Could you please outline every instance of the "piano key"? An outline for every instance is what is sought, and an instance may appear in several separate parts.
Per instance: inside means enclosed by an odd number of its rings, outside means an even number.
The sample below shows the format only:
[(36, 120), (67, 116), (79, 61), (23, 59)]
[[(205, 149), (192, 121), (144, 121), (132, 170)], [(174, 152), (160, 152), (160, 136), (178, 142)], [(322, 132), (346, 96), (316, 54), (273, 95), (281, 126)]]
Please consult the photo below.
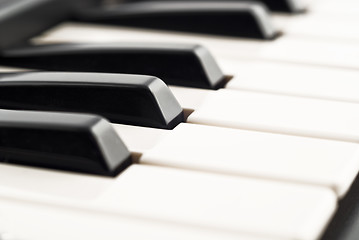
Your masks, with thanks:
[(28, 73), (7, 73), (0, 76), (0, 107), (6, 109), (33, 110), (92, 113), (103, 116), (114, 122), (162, 128), (172, 128), (183, 121), (183, 111), (177, 101), (164, 83), (157, 78), (149, 76), (90, 73), (32, 72)]
[[(46, 204), (44, 206), (53, 206), (69, 208), (73, 210), (79, 209), (83, 214), (89, 211), (116, 217), (133, 217), (141, 220), (145, 220), (176, 225), (206, 231), (206, 229), (234, 234), (273, 239), (300, 239), (311, 240), (317, 239), (324, 229), (336, 207), (336, 198), (332, 191), (324, 188), (293, 184), (217, 175), (205, 173), (150, 166), (133, 165), (114, 180), (110, 179), (98, 195), (85, 201), (57, 195), (58, 190), (54, 189), (51, 178), (47, 181), (48, 187), (52, 188), (52, 194), (45, 190), (46, 196), (41, 192), (24, 191), (25, 187), (18, 189), (10, 189), (2, 182), (0, 189), (0, 199), (9, 199), (13, 202)], [(79, 186), (73, 179), (87, 177), (73, 174), (53, 172), (55, 178), (58, 177), (71, 184), (67, 185), (74, 193)], [(33, 173), (31, 178), (26, 177), (31, 169), (22, 169), (24, 177), (17, 181), (33, 181), (41, 178), (41, 174)], [(301, 229), (293, 228), (293, 226), (301, 226)], [(11, 179), (13, 175), (5, 176)], [(47, 186), (39, 186), (43, 188)]]
[(359, 167), (358, 145), (353, 143), (283, 135), (231, 129), (183, 123), (171, 131), (115, 124), (114, 127), (121, 138), (140, 164), (145, 164), (216, 173), (220, 174), (291, 182), (320, 186), (330, 188), (341, 198), (346, 194), (358, 173)]
[(269, 14), (263, 6), (255, 2), (222, 2), (208, 2), (204, 5), (202, 1), (181, 2), (183, 1), (169, 2), (142, 2), (128, 3), (99, 8), (100, 7), (86, 8), (80, 11), (76, 15), (76, 19), (80, 21), (139, 27), (180, 31), (230, 36), (237, 36), (262, 39), (273, 39), (279, 34), (273, 27), (270, 22)]
[(42, 112), (14, 111), (0, 110), (0, 162), (15, 164), (26, 165), (65, 170), (110, 176), (115, 176), (131, 164), (130, 154), (126, 147), (107, 121), (97, 116), (53, 113)]
[(6, 232), (1, 232), (0, 235), (0, 239), (3, 240), (19, 240), (19, 239), (18, 237)]
[(22, 236), (15, 239), (9, 239), (5, 238), (4, 240), (47, 240), (50, 238), (53, 240), (61, 240), (65, 239), (72, 240), (80, 239), (95, 240), (99, 239), (116, 240), (124, 237), (129, 240), (152, 239), (165, 240), (169, 239), (180, 240), (185, 239), (216, 240), (220, 239), (229, 240), (236, 240), (240, 239), (253, 240), (280, 240), (275, 238), (260, 237), (239, 233), (235, 234), (211, 229), (198, 229), (169, 223), (157, 222), (153, 220), (139, 219), (123, 216), (100, 213), (95, 211), (83, 211), (76, 209), (33, 203), (10, 201), (6, 199), (0, 199), (1, 204), (0, 209), (1, 214), (0, 221), (2, 227), (9, 229), (8, 232), (18, 232), (17, 236)]
[(297, 38), (288, 34), (270, 42), (260, 41), (251, 41), (238, 38), (208, 37), (192, 34), (183, 34), (168, 33), (157, 31), (140, 31), (135, 29), (116, 27), (69, 23), (61, 26), (34, 40), (38, 43), (61, 42), (108, 42), (125, 41), (138, 42), (140, 38), (141, 41), (156, 42), (162, 41), (167, 42), (197, 43), (207, 47), (217, 60), (222, 59), (236, 60), (251, 59), (282, 63), (282, 62), (316, 66), (346, 69), (359, 69), (359, 65), (357, 60), (359, 57), (359, 45), (353, 42), (345, 41), (345, 45), (339, 42), (330, 40), (323, 42), (322, 39), (314, 38)]
[(300, 13), (305, 11), (306, 9), (305, 1), (299, 0), (284, 0), (280, 1), (274, 0), (260, 0), (272, 11), (277, 12), (296, 13)]
[(0, 42), (0, 49), (1, 49), (20, 44), (32, 37), (68, 18), (71, 12), (73, 6), (72, 5), (74, 1), (62, 0), (0, 0), (0, 33), (1, 37)]
[(6, 50), (1, 53), (0, 62), (2, 65), (54, 71), (123, 73), (151, 75), (159, 77), (168, 84), (191, 87), (197, 87), (209, 89), (216, 89), (223, 86), (226, 81), (226, 77), (219, 68), (216, 62), (208, 50), (199, 45), (189, 44), (168, 44), (128, 43), (115, 43), (113, 44), (62, 44), (35, 46), (10, 49)]
[(311, 38), (318, 38), (321, 40), (331, 39), (329, 40), (334, 41), (345, 44), (345, 41), (357, 41), (359, 38), (359, 32), (356, 27), (357, 20), (353, 19), (348, 19), (339, 17), (334, 19), (331, 15), (326, 16), (306, 15), (291, 16), (281, 15), (276, 15), (272, 17), (274, 24), (277, 28), (282, 30), (285, 34), (289, 34), (292, 36)]
[(242, 60), (238, 61), (222, 60), (217, 62), (226, 74), (234, 77), (226, 84), (225, 88), (230, 89), (247, 90), (306, 97), (317, 98), (340, 101), (359, 103), (359, 96), (358, 91), (359, 87), (358, 76), (358, 71), (354, 70), (335, 69), (324, 67), (308, 66), (286, 63), (280, 63), (260, 61)]
[(178, 87), (170, 87), (172, 91), (183, 108), (193, 109), (195, 111), (187, 118), (187, 122), (192, 123), (250, 130), (270, 132), (293, 135), (330, 139), (353, 142), (358, 142), (359, 138), (359, 129), (357, 123), (359, 118), (358, 111), (359, 105), (355, 103), (328, 100), (307, 98), (256, 92), (224, 89), (213, 91), (209, 94), (204, 95), (205, 99), (196, 99), (196, 104), (192, 107), (189, 97), (195, 95), (189, 87), (185, 92), (181, 89), (177, 92)]
[(358, 15), (358, 2), (354, 1), (328, 1), (316, 0), (311, 3), (311, 14), (321, 16), (331, 16), (334, 18), (340, 17), (357, 19)]
[(358, 231), (359, 221), (357, 213), (359, 209), (359, 205), (357, 200), (359, 195), (359, 177), (353, 184), (351, 188), (346, 197), (339, 202), (339, 207), (336, 213), (331, 222), (327, 227), (325, 234), (320, 239), (327, 240), (338, 240), (336, 239), (345, 240), (351, 240), (355, 239), (358, 235)]

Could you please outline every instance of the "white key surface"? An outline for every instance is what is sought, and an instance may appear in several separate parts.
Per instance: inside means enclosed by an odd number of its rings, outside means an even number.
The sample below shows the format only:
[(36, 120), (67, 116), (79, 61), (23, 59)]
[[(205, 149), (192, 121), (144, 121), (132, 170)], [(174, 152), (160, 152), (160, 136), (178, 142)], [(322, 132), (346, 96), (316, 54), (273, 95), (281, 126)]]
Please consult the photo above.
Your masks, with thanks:
[[(205, 100), (203, 104), (191, 114), (187, 120), (190, 123), (219, 126), (231, 128), (236, 128), (286, 134), (330, 139), (354, 142), (359, 143), (359, 104), (353, 103), (298, 97), (245, 91), (222, 89), (218, 91), (213, 91)], [(181, 104), (181, 96), (175, 95)]]
[(244, 176), (317, 185), (330, 188), (342, 197), (348, 190), (356, 176), (359, 169), (359, 145), (352, 143), (291, 136), (222, 128), (189, 124), (181, 124), (168, 134), (152, 149), (144, 153), (140, 160), (140, 164), (147, 164), (204, 171), (236, 176)]
[(226, 74), (235, 76), (225, 87), (229, 89), (248, 90), (265, 92), (298, 96), (320, 98), (332, 100), (354, 102), (359, 103), (359, 80), (358, 82), (359, 72), (355, 70), (350, 70), (336, 69), (324, 67), (317, 67), (283, 63), (273, 63), (261, 61), (235, 61), (223, 60), (218, 62)]
[(341, 17), (335, 18), (329, 15), (327, 16), (316, 16), (315, 14), (307, 13), (308, 14), (294, 15), (275, 15), (272, 19), (275, 25), (284, 32), (292, 36), (303, 37), (310, 39), (316, 38), (322, 41), (326, 41), (330, 38), (330, 41), (336, 41), (345, 45), (345, 41), (358, 41), (359, 37), (359, 31), (357, 27), (357, 23), (359, 19), (349, 19), (345, 17)]
[[(165, 240), (171, 239), (178, 240), (188, 239), (211, 240), (216, 240), (220, 239), (227, 240), (282, 240), (277, 238), (259, 237), (238, 233), (234, 234), (223, 231), (218, 231), (207, 228), (206, 229), (183, 226), (167, 222), (166, 223), (153, 220), (143, 219), (91, 210), (84, 210), (77, 208), (66, 207), (54, 205), (3, 198), (0, 198), (0, 224), (2, 229), (6, 229), (3, 240), (64, 240), (62, 239), (73, 240), (83, 239), (90, 240), (96, 240), (100, 239), (115, 240), (121, 239), (134, 240), (152, 239)], [(14, 238), (4, 238), (10, 233), (17, 233)]]
[[(115, 179), (103, 178), (102, 187), (97, 184), (97, 190), (87, 189), (94, 192), (92, 197), (78, 199), (76, 192), (89, 185), (77, 184), (82, 181), (86, 181), (93, 176), (37, 170), (30, 168), (5, 166), (1, 165), (0, 168), (9, 170), (6, 175), (1, 177), (6, 180), (0, 184), (0, 199), (8, 199), (12, 203), (19, 201), (22, 205), (36, 203), (45, 207), (68, 208), (83, 212), (98, 213), (112, 216), (118, 218), (120, 223), (123, 216), (141, 220), (148, 220), (188, 228), (211, 229), (216, 232), (225, 232), (229, 234), (247, 234), (256, 237), (266, 237), (276, 239), (317, 239), (324, 229), (336, 208), (336, 197), (333, 191), (326, 188), (234, 177), (157, 167), (133, 165)], [(17, 178), (18, 183), (23, 182), (22, 186), (12, 187), (7, 183)], [(67, 194), (62, 196), (64, 189), (60, 186), (66, 186), (68, 192), (75, 192), (74, 196)], [(38, 182), (42, 177), (51, 173), (53, 177), (48, 178), (40, 184)], [(18, 171), (23, 172), (23, 177), (19, 178), (12, 173)], [(32, 211), (27, 207), (20, 212)], [(44, 211), (50, 218), (51, 212)], [(11, 224), (9, 225), (6, 230), (11, 230)]]

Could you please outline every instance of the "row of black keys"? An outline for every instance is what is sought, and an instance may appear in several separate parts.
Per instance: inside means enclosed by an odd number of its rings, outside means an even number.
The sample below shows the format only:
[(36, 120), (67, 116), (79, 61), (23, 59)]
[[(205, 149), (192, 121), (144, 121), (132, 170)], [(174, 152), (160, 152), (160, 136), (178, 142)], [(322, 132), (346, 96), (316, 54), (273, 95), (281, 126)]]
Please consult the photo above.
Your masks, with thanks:
[[(172, 129), (184, 120), (183, 111), (177, 101), (164, 83), (156, 77), (102, 74), (97, 72), (142, 74), (156, 76), (162, 79), (166, 84), (209, 89), (217, 89), (225, 85), (228, 79), (222, 72), (209, 52), (199, 45), (101, 44), (76, 45), (72, 44), (19, 47), (28, 39), (55, 24), (67, 18), (76, 10), (78, 19), (89, 21), (141, 26), (145, 23), (162, 29), (161, 22), (169, 23), (168, 27), (179, 30), (198, 31), (206, 24), (209, 33), (267, 38), (274, 36), (265, 36), (262, 27), (263, 18), (253, 11), (253, 6), (258, 7), (257, 3), (241, 3), (217, 1), (211, 1), (204, 4), (189, 1), (161, 3), (131, 3), (108, 7), (95, 8), (97, 1), (79, 0), (74, 1), (66, 0), (1, 0), (0, 5), (0, 50), (0, 65), (12, 66), (43, 70), (81, 72), (96, 72), (96, 74), (35, 72), (31, 73), (9, 73), (0, 75), (0, 107), (2, 112), (1, 116), (0, 144), (2, 161), (106, 175), (115, 175), (130, 163), (129, 152), (111, 128), (109, 123), (99, 117), (10, 111), (9, 110), (30, 110), (87, 113), (99, 114), (112, 122), (157, 128)], [(104, 132), (92, 132), (96, 124), (108, 125), (100, 128)], [(82, 145), (69, 149), (66, 142), (70, 141)], [(281, 1), (263, 1), (272, 7)], [(109, 149), (110, 143), (118, 143), (116, 149)], [(280, 2), (293, 2), (288, 0)]]
[(191, 1), (185, 0), (173, 1), (169, 0), (157, 2), (151, 1), (128, 1), (124, 3), (109, 6), (97, 4), (100, 0), (0, 0), (0, 50), (26, 43), (26, 41), (54, 25), (69, 19), (86, 22), (91, 22), (120, 25), (192, 32), (263, 39), (272, 39), (278, 36), (278, 32), (269, 27), (268, 11), (264, 4), (275, 10), (290, 12), (301, 12), (305, 10), (299, 7), (298, 0), (260, 0), (262, 2), (238, 0), (223, 1), (215, 0), (203, 0)]
[(4, 73), (0, 75), (0, 129), (0, 161), (2, 162), (95, 174), (107, 176), (115, 176), (132, 163), (130, 153), (111, 125), (104, 117), (115, 123), (120, 123), (161, 128), (172, 128), (184, 121), (183, 110), (167, 86), (158, 78), (149, 76), (93, 73), (47, 72), (26, 72), (22, 73)]
[[(60, 0), (1, 0), (0, 5), (0, 32), (2, 36), (0, 43), (0, 65), (23, 67), (33, 69), (57, 71), (118, 73), (140, 74), (156, 76), (164, 80), (165, 84), (209, 89), (217, 89), (225, 85), (228, 79), (222, 72), (209, 52), (199, 45), (102, 44), (76, 45), (72, 44), (19, 47), (27, 40), (45, 29), (67, 18), (75, 12), (78, 19), (85, 21), (91, 21), (129, 25), (165, 28), (169, 27), (173, 30), (202, 31), (226, 35), (234, 35), (269, 39), (274, 36), (265, 36), (266, 32), (262, 28), (264, 20), (252, 7), (262, 7), (256, 3), (243, 3), (216, 1), (180, 2), (169, 1), (155, 3), (151, 1), (113, 5), (97, 8), (98, 1), (79, 0), (75, 1)], [(4, 109), (91, 113), (101, 115), (112, 122), (159, 128), (171, 129), (184, 120), (182, 108), (163, 82), (155, 77), (102, 74), (46, 73), (7, 73), (1, 76), (0, 91), (0, 108)], [(54, 167), (62, 169), (76, 169), (82, 166), (82, 171), (106, 175), (114, 175), (128, 163), (128, 151), (113, 155), (125, 156), (118, 163), (108, 166), (107, 161), (114, 162), (100, 154), (101, 150), (95, 151), (96, 147), (84, 146), (78, 149), (94, 149), (94, 151), (77, 151), (73, 153), (78, 162), (83, 162), (87, 157), (103, 168), (89, 164), (77, 164), (69, 154), (72, 150), (61, 147), (56, 141), (67, 141), (69, 136), (58, 131), (71, 128), (87, 129), (77, 137), (83, 140), (85, 135), (90, 136), (91, 125), (98, 121), (88, 119), (80, 124), (76, 116), (65, 115), (75, 121), (62, 121), (48, 122), (48, 117), (38, 117), (35, 113), (20, 113), (3, 110), (1, 146), (4, 162), (21, 161), (33, 165), (48, 165), (50, 157), (62, 158), (62, 161), (53, 161)], [(274, 1), (264, 0), (267, 5), (278, 10), (279, 2), (294, 5), (294, 1)], [(39, 130), (35, 125), (41, 128), (44, 138), (37, 138)], [(27, 119), (39, 119), (38, 123), (32, 120), (26, 124)], [(20, 137), (30, 141), (14, 141)], [(51, 126), (46, 132), (43, 126)], [(100, 134), (87, 139), (96, 139)], [(286, 9), (286, 11), (299, 12), (292, 10)], [(170, 24), (163, 27), (162, 23)], [(23, 131), (30, 126), (29, 131)], [(27, 114), (32, 117), (23, 116)]]

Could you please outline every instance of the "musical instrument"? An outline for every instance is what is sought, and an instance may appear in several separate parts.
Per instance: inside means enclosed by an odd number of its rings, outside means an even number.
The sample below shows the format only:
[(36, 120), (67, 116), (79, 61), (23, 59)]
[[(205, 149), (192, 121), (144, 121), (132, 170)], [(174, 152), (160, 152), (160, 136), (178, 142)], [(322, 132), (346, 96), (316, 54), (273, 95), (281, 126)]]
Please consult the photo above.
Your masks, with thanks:
[[(62, 6), (57, 17), (47, 16), (50, 20), (26, 33), (17, 28), (14, 35), (0, 39), (2, 65), (49, 70), (66, 70), (77, 62), (68, 62), (73, 57), (85, 63), (80, 67), (72, 66), (71, 71), (94, 71), (97, 73), (21, 73), (0, 75), (0, 106), (7, 109), (48, 110), (97, 113), (113, 121), (112, 125), (99, 116), (4, 110), (0, 110), (0, 160), (18, 165), (0, 164), (0, 225), (1, 239), (116, 239), (120, 238), (133, 239), (247, 239), (251, 240), (276, 239), (357, 239), (358, 181), (356, 177), (359, 169), (358, 150), (359, 130), (357, 126), (359, 99), (357, 92), (358, 52), (354, 1), (313, 1), (308, 3), (308, 13), (298, 16), (275, 15), (274, 20), (283, 28), (283, 35), (272, 39), (277, 30), (266, 25), (271, 40), (252, 40), (242, 38), (172, 32), (75, 22), (64, 23), (34, 38), (32, 44), (51, 44), (37, 47), (20, 44), (26, 39), (64, 20), (74, 7), (69, 0), (63, 6), (60, 1), (32, 0), (32, 4), (50, 8)], [(172, 96), (158, 79), (100, 73), (96, 72), (116, 72), (115, 57), (103, 64), (86, 65), (87, 60), (104, 57), (108, 59), (113, 51), (129, 61), (141, 63), (141, 72), (126, 65), (119, 72), (164, 74), (160, 77), (171, 86)], [(142, 118), (130, 111), (146, 102), (156, 103), (141, 109)], [(173, 69), (168, 67), (164, 73), (155, 63), (165, 64), (172, 61), (177, 64)], [(239, 9), (257, 9), (257, 5), (228, 4)], [(77, 20), (90, 21), (92, 10), (83, 12)], [(130, 101), (140, 90), (144, 91), (138, 104)], [(23, 24), (32, 19), (34, 11), (18, 20)], [(327, 14), (340, 15), (342, 20), (333, 22)], [(200, 82), (178, 81), (190, 75)], [(78, 166), (74, 168), (65, 160), (72, 157)], [(109, 90), (101, 93), (91, 90), (93, 86)], [(135, 89), (125, 97), (122, 87)], [(336, 26), (341, 35), (334, 34), (329, 26)], [(116, 99), (114, 92), (117, 87), (123, 97)], [(135, 163), (128, 167), (129, 151)], [(165, 128), (160, 129), (126, 125), (129, 124)], [(4, 37), (9, 28), (0, 28), (0, 33)], [(92, 171), (91, 166), (102, 166), (101, 171)], [(83, 149), (70, 157), (71, 149)], [(5, 67), (1, 71), (25, 70)], [(21, 154), (28, 157), (22, 161), (16, 161)], [(196, 5), (198, 13), (203, 14), (201, 5)], [(260, 15), (259, 23), (270, 16)], [(82, 162), (89, 165), (88, 169), (80, 168)], [(155, 4), (153, 12), (157, 12), (161, 5)], [(244, 36), (256, 37), (265, 35), (250, 35), (245, 31)], [(122, 42), (123, 47), (116, 47), (115, 42)], [(55, 164), (58, 159), (64, 161), (63, 165)], [(137, 87), (145, 82), (149, 88)], [(183, 120), (179, 104), (185, 111)], [(133, 117), (122, 118), (121, 112)], [(180, 69), (175, 75), (170, 73), (176, 68)], [(3, 0), (0, 4), (6, 5), (10, 2)], [(215, 3), (208, 3), (213, 11)], [(81, 89), (82, 79), (87, 85)], [(46, 159), (52, 159), (50, 167)], [(172, 7), (170, 2), (162, 5)], [(202, 44), (207, 49), (193, 44)], [(9, 27), (7, 21), (0, 22)], [(77, 106), (70, 106), (72, 100)]]

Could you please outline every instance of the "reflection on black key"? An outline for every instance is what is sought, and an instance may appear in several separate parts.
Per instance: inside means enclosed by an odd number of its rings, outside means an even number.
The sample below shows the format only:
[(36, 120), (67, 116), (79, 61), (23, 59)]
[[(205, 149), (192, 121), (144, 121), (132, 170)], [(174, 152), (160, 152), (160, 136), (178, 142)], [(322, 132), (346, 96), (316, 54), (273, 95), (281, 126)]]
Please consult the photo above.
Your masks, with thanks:
[(74, 1), (66, 0), (0, 0), (0, 49), (2, 49), (19, 44), (40, 33), (70, 16)]
[(109, 176), (115, 176), (132, 163), (130, 153), (109, 122), (99, 116), (91, 115), (73, 114), (42, 112), (18, 111), (0, 110), (0, 162), (72, 171)]
[(161, 78), (166, 84), (211, 89), (217, 89), (223, 86), (226, 78), (210, 53), (207, 49), (198, 45), (172, 44), (153, 44), (118, 43), (114, 44), (69, 44), (37, 46), (3, 51), (0, 61), (0, 65), (12, 66), (42, 70), (60, 71), (120, 73), (152, 75)]
[[(226, 1), (230, 1), (237, 2), (261, 2), (267, 6), (271, 11), (279, 12), (292, 13), (299, 13), (305, 11), (305, 7), (303, 2), (301, 1), (303, 0), (225, 0), (225, 1), (221, 0), (197, 0), (195, 1), (200, 1), (204, 3), (202, 4), (206, 4), (209, 2), (215, 2), (222, 3)], [(152, 2), (155, 0), (127, 0), (124, 2)], [(179, 1), (179, 0), (159, 0), (162, 2), (168, 2)], [(182, 1), (194, 1), (192, 0), (180, 0)]]
[(278, 34), (271, 24), (268, 13), (262, 4), (255, 3), (217, 2), (209, 2), (204, 4), (200, 1), (189, 2), (177, 1), (175, 2), (146, 2), (119, 4), (101, 8), (96, 7), (84, 10), (78, 13), (77, 18), (82, 21), (120, 25), (128, 26), (170, 30), (230, 36), (264, 39), (274, 39)]
[(17, 73), (0, 75), (0, 108), (6, 109), (23, 110), (35, 110), (69, 112), (91, 113), (100, 115), (110, 120), (111, 122), (168, 129), (174, 128), (178, 124), (183, 121), (183, 110), (173, 95), (165, 84), (159, 78), (148, 76), (93, 73), (71, 73), (49, 72), (36, 72), (32, 73)]

